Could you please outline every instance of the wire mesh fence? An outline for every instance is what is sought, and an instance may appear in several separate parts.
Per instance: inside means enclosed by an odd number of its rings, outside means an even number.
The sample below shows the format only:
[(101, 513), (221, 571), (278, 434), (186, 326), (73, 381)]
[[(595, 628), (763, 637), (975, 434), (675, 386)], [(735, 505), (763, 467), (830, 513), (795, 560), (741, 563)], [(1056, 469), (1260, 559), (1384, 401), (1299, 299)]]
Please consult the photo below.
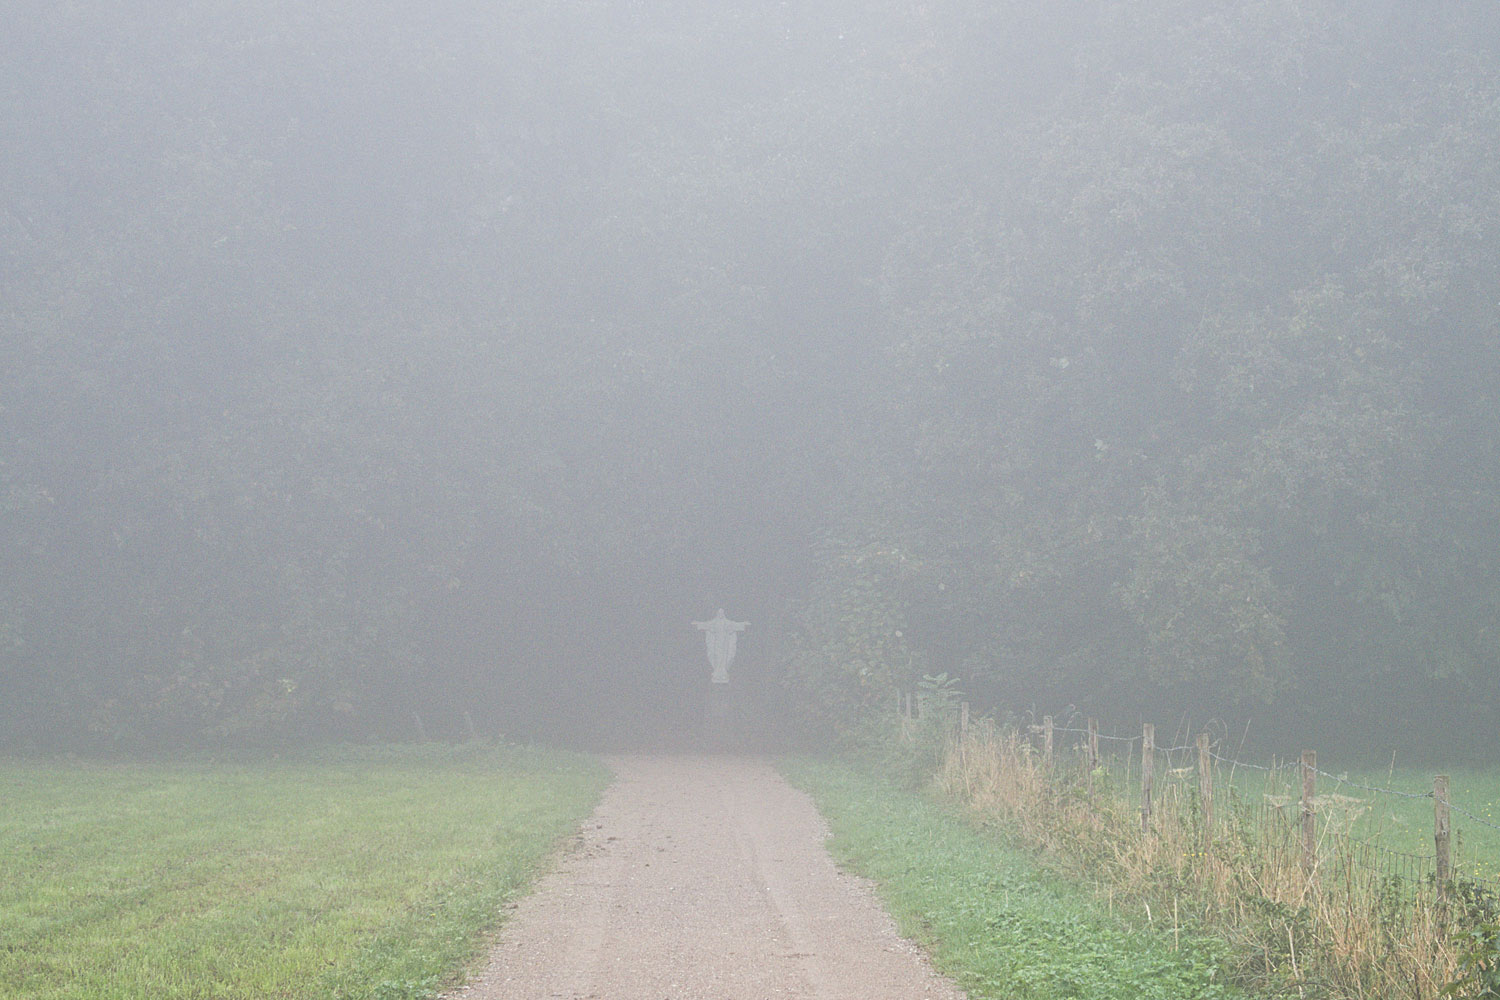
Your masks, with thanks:
[(1297, 949), (1320, 941), (1327, 968), (1341, 968), (1350, 983), (1383, 982), (1393, 996), (1436, 996), (1455, 969), (1454, 934), (1467, 920), (1500, 910), (1500, 858), (1470, 846), (1500, 829), (1481, 803), (1456, 801), (1445, 776), (1433, 775), (1428, 789), (1400, 788), (1320, 768), (1314, 752), (1251, 758), (1215, 733), (1157, 742), (1153, 725), (1137, 733), (1102, 732), (1093, 718), (1084, 726), (1043, 716), (1010, 727), (970, 718), (966, 705), (953, 705), (950, 710), (955, 732), (941, 779), (952, 794), (976, 808), (1000, 813), (1053, 854), (1083, 859), (1082, 870), (1118, 891), (1190, 893), (1197, 909), (1248, 934), (1276, 923)]

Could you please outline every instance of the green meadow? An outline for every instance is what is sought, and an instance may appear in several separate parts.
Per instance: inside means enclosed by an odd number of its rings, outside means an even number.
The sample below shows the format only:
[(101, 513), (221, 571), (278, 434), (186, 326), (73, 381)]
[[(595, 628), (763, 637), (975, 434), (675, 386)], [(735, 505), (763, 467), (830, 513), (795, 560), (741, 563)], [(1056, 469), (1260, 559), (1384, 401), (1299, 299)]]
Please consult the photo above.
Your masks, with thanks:
[(529, 749), (428, 746), (403, 748), (346, 748), (241, 762), (193, 758), (177, 761), (128, 761), (0, 759), (0, 997), (33, 1000), (125, 1000), (369, 998), (383, 1000), (423, 997), (450, 983), (480, 955), (507, 902), (523, 892), (564, 837), (593, 806), (608, 774), (587, 757)]

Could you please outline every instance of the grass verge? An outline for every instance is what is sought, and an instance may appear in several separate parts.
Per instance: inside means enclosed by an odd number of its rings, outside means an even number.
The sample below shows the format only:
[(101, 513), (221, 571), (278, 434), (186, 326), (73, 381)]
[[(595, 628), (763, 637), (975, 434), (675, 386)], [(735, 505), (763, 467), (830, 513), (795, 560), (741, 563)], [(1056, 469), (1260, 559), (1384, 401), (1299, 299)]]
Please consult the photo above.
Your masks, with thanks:
[(938, 968), (952, 977), (976, 999), (1055, 1000), (1086, 997), (1095, 1000), (1199, 1000), (1239, 995), (1219, 981), (1218, 960), (1222, 944), (1172, 927), (1170, 914), (1156, 916), (1157, 928), (1130, 928), (1085, 891), (1039, 871), (1029, 854), (1004, 845), (992, 832), (975, 829), (953, 810), (850, 763), (831, 759), (799, 758), (782, 763), (787, 777), (812, 795), (834, 832), (829, 848), (843, 866), (874, 880), (903, 933), (925, 944)]
[(362, 998), (396, 1000), (430, 996), (453, 980), (480, 952), (504, 905), (525, 890), (558, 842), (592, 807), (608, 778), (605, 770), (585, 757), (529, 749), (433, 746), (398, 748), (347, 748), (248, 763), (0, 760), (0, 996), (44, 1000), (129, 1000)]
[(1454, 869), (1441, 883), (1436, 879), (1432, 778), (1388, 768), (1384, 774), (1328, 772), (1316, 774), (1304, 809), (1304, 774), (1297, 763), (1241, 764), (1212, 757), (1200, 774), (1196, 754), (1156, 753), (1150, 815), (1143, 810), (1139, 761), (1105, 755), (1092, 770), (1077, 748), (1037, 749), (1029, 733), (980, 721), (963, 738), (949, 741), (936, 784), (978, 821), (1001, 825), (1055, 869), (1129, 907), (1191, 911), (1231, 945), (1225, 968), (1233, 980), (1263, 996), (1295, 996), (1302, 1000), (1428, 1000), (1450, 989), (1462, 991), (1474, 968), (1488, 974), (1500, 952), (1500, 896), (1493, 881), (1492, 824), (1496, 788), (1482, 771), (1456, 772), (1447, 797), (1466, 811), (1453, 815)]

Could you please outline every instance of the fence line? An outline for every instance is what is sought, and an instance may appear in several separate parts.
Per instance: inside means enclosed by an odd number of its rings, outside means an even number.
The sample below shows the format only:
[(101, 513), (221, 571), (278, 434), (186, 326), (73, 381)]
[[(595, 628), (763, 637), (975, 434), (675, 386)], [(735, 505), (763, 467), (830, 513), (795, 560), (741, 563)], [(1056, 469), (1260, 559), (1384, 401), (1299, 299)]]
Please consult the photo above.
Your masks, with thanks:
[[(1220, 741), (1209, 739), (1205, 745), (1190, 742), (1168, 747), (1151, 747), (1152, 755), (1165, 754), (1170, 762), (1171, 755), (1193, 751), (1232, 770), (1241, 768), (1279, 777), (1294, 786), (1299, 774), (1303, 780), (1302, 813), (1290, 821), (1301, 820), (1305, 845), (1303, 864), (1310, 871), (1314, 868), (1313, 841), (1317, 811), (1312, 782), (1319, 778), (1335, 783), (1335, 789), (1348, 788), (1409, 801), (1431, 800), (1474, 823), (1500, 832), (1500, 825), (1452, 801), (1446, 793), (1438, 799), (1434, 791), (1410, 792), (1363, 783), (1319, 768), (1305, 759), (1280, 762), (1273, 756), (1269, 765), (1237, 759), (1219, 752)], [(1044, 716), (1042, 724), (1028, 723), (1022, 728), (1030, 735), (1043, 737), (1043, 759), (1052, 760), (1054, 734), (1072, 734), (1086, 738), (1075, 743), (1074, 748), (1086, 754), (1092, 766), (1098, 763), (1098, 743), (1125, 744), (1133, 757), (1138, 745), (1143, 749), (1151, 742), (1146, 735), (1122, 736), (1100, 732), (1091, 718), (1089, 728), (1056, 724), (1051, 716)], [(1347, 833), (1343, 835), (1349, 849), (1398, 860), (1403, 864), (1429, 866), (1446, 872), (1447, 879), (1499, 886), (1500, 881), (1469, 873), (1464, 864), (1451, 865), (1446, 834), (1436, 834), (1442, 841), (1431, 855), (1400, 851)], [(1143, 757), (1140, 794), (1143, 826), (1149, 831), (1156, 776)], [(1286, 801), (1274, 808), (1286, 820), (1285, 808), (1299, 801), (1290, 787)], [(1385, 872), (1408, 881), (1421, 882), (1427, 874), (1412, 878), (1408, 872)], [(1199, 796), (1211, 798), (1211, 784), (1200, 781)], [(1383, 871), (1362, 857), (1354, 860), (1361, 868)], [(961, 703), (967, 730), (969, 703)], [(1091, 777), (1088, 796), (1093, 794)], [(1180, 771), (1194, 765), (1184, 764)]]
[(1318, 770), (1318, 774), (1345, 785), (1380, 794), (1416, 800), (1433, 798), (1433, 792), (1414, 793), (1402, 792), (1397, 790), (1362, 784), (1341, 776)]
[[(1274, 755), (1270, 765), (1236, 759), (1218, 752), (1218, 743), (1210, 738), (1206, 746), (1188, 743), (1167, 747), (1151, 747), (1152, 755), (1166, 754), (1169, 766), (1171, 754), (1197, 751), (1213, 761), (1233, 769), (1241, 768), (1283, 777), (1290, 782), (1299, 774), (1303, 777), (1303, 824), (1309, 844), (1315, 824), (1316, 805), (1312, 800), (1312, 782), (1318, 777), (1334, 782), (1337, 788), (1351, 788), (1370, 793), (1411, 801), (1430, 800), (1476, 824), (1500, 833), (1500, 825), (1451, 800), (1443, 784), (1444, 794), (1439, 798), (1434, 791), (1410, 792), (1358, 782), (1339, 774), (1320, 769), (1306, 759), (1279, 763)], [(1062, 732), (1085, 737), (1088, 743), (1079, 742), (1076, 747), (1088, 756), (1092, 765), (1097, 763), (1098, 742), (1125, 744), (1133, 756), (1138, 743), (1144, 750), (1152, 741), (1144, 729), (1142, 735), (1126, 737), (1100, 732), (1092, 719), (1088, 728), (1056, 724), (1052, 716), (1044, 716), (1041, 724), (1029, 723), (1023, 727), (1028, 734), (1044, 738), (1043, 757), (1050, 761), (1054, 753), (1053, 736)], [(1500, 881), (1463, 872), (1461, 864), (1456, 872), (1449, 863), (1446, 834), (1436, 834), (1441, 841), (1433, 855), (1419, 855), (1395, 850), (1358, 838), (1348, 837), (1351, 843), (1389, 857), (1424, 858), (1447, 872), (1447, 877), (1500, 886)], [(1150, 801), (1156, 777), (1142, 755), (1142, 820), (1149, 826)], [(907, 694), (903, 713), (907, 719), (913, 718), (913, 708), (921, 712), (923, 699), (914, 700)], [(970, 704), (965, 701), (960, 705), (965, 731), (968, 727)], [(1303, 863), (1311, 867), (1310, 849)]]
[[(1093, 717), (1086, 728), (1035, 715), (1014, 728), (971, 716), (968, 702), (920, 704), (939, 720), (959, 733), (943, 764), (941, 780), (952, 795), (1015, 820), (1022, 835), (1081, 865), (1079, 870), (1117, 889), (1154, 899), (1170, 893), (1174, 912), (1179, 892), (1196, 893), (1204, 920), (1212, 913), (1247, 936), (1276, 932), (1260, 951), (1268, 977), (1277, 949), (1301, 955), (1306, 940), (1325, 950), (1315, 959), (1323, 973), (1337, 974), (1360, 995), (1388, 995), (1416, 1000), (1437, 995), (1458, 969), (1455, 946), (1477, 913), (1500, 909), (1500, 880), (1482, 875), (1490, 853), (1454, 856), (1459, 831), (1449, 819), (1500, 832), (1500, 823), (1451, 800), (1446, 776), (1436, 775), (1430, 790), (1414, 792), (1363, 782), (1320, 768), (1315, 752), (1245, 761), (1211, 733), (1196, 733), (1196, 741), (1156, 747), (1155, 728), (1147, 722), (1138, 736), (1102, 733)], [(1432, 803), (1432, 852), (1388, 846), (1384, 810), (1399, 802), (1404, 813), (1415, 803)], [(1291, 980), (1301, 984), (1307, 968), (1290, 959)], [(1369, 993), (1370, 976), (1377, 976), (1384, 988)], [(902, 724), (903, 739), (919, 731)]]
[(1216, 761), (1238, 768), (1246, 768), (1266, 772), (1274, 773), (1285, 770), (1289, 770), (1294, 766), (1289, 764), (1278, 765), (1274, 764), (1267, 766), (1238, 760), (1222, 756), (1211, 749), (1208, 754)]
[[(1102, 733), (1097, 733), (1097, 738), (1101, 740), (1107, 740), (1126, 743), (1136, 743), (1141, 741), (1141, 737), (1121, 737), (1109, 735)], [(1054, 726), (1054, 732), (1068, 732), (1086, 735), (1090, 735), (1090, 730), (1068, 727)], [(1027, 728), (1035, 729), (1039, 727), (1031, 726)]]

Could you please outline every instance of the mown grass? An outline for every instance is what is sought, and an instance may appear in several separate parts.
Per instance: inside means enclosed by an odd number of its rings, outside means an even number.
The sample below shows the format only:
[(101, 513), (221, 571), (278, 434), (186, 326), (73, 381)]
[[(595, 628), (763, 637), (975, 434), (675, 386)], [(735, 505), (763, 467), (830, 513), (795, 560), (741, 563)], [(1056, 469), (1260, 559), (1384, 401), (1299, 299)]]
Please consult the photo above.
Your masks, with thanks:
[(522, 893), (558, 842), (592, 807), (608, 775), (587, 758), (527, 748), (349, 748), (253, 762), (118, 762), (0, 759), (0, 997), (33, 1000), (128, 1000), (368, 998), (386, 1000), (431, 996), (474, 960), (507, 901)]
[(876, 776), (860, 766), (839, 760), (800, 758), (782, 764), (787, 777), (813, 796), (834, 834), (829, 847), (841, 864), (874, 880), (903, 932), (928, 946), (937, 967), (957, 980), (975, 999), (1054, 1000), (1085, 997), (1094, 1000), (1206, 1000), (1239, 995), (1222, 983), (1217, 961), (1223, 944), (1185, 932), (1180, 922), (1173, 934), (1172, 913), (1155, 915), (1156, 928), (1130, 928), (1086, 891), (1039, 871), (1029, 853), (1006, 846), (994, 833), (977, 830), (950, 808)]

